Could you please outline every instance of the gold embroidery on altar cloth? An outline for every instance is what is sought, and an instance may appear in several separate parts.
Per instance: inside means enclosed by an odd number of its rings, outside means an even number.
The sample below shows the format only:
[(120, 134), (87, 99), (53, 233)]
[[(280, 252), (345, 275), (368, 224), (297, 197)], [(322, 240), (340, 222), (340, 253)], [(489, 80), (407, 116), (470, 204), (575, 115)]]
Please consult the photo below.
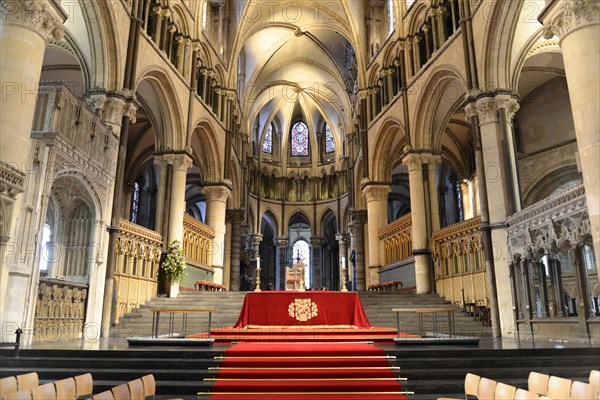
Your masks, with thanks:
[(304, 322), (318, 315), (318, 309), (317, 304), (310, 299), (296, 299), (288, 305), (288, 312), (290, 317), (294, 318), (299, 321)]

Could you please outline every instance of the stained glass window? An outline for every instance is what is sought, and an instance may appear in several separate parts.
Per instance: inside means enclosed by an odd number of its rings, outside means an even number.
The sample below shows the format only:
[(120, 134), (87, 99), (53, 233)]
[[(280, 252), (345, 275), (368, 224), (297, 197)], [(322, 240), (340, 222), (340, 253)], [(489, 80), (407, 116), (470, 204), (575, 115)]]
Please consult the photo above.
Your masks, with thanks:
[(272, 124), (269, 124), (269, 125), (265, 134), (262, 150), (267, 153), (272, 153)]
[(291, 156), (308, 156), (309, 143), (308, 132), (309, 134), (307, 125), (303, 122), (298, 122), (293, 125), (291, 135)]
[(326, 153), (330, 153), (335, 152), (335, 144), (332, 132), (328, 125), (327, 127), (326, 125), (325, 132), (325, 151)]

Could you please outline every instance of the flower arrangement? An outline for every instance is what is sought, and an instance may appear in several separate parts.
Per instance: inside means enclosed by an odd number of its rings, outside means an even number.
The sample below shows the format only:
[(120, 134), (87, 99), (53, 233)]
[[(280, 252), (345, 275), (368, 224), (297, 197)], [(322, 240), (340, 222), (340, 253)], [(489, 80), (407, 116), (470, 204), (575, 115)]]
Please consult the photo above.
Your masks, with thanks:
[(181, 245), (181, 241), (175, 240), (169, 244), (166, 255), (160, 265), (165, 272), (169, 278), (176, 282), (180, 282), (183, 278), (185, 274), (186, 268), (185, 257)]

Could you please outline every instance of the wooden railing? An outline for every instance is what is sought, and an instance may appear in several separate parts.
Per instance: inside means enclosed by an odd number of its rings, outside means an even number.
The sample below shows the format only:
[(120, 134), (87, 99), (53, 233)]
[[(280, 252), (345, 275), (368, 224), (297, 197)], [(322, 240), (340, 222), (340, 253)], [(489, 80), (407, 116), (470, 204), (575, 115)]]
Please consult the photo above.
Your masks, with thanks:
[(115, 288), (117, 299), (117, 306), (115, 322), (126, 313), (157, 294), (158, 274), (162, 245), (162, 236), (156, 232), (122, 219), (120, 222), (116, 248), (117, 256), (115, 274)]
[(183, 225), (184, 229), (183, 236), (183, 248), (187, 266), (186, 274), (180, 285), (185, 288), (194, 289), (194, 283), (199, 280), (203, 280), (212, 281), (213, 270), (211, 266), (214, 247), (214, 239), (215, 235), (214, 230), (205, 224), (184, 213)]
[(409, 213), (391, 223), (379, 231), (379, 239), (383, 241), (384, 245), (384, 259), (386, 265), (398, 261), (403, 260), (412, 256), (412, 238), (411, 234), (412, 228), (412, 221), (411, 214)]
[(60, 132), (60, 138), (69, 144), (70, 148), (82, 152), (88, 160), (97, 162), (96, 167), (112, 170), (118, 145), (118, 139), (111, 129), (104, 123), (99, 115), (95, 114), (87, 104), (76, 96), (62, 83), (45, 83), (38, 88), (38, 94), (32, 132)]
[(432, 234), (432, 257), (434, 262), (436, 289), (437, 293), (454, 303), (476, 303), (483, 306), (488, 304), (486, 275), (483, 253), (483, 245), (480, 233), (480, 216), (446, 227)]
[(45, 278), (41, 278), (39, 282), (35, 312), (34, 323), (34, 333), (33, 340), (39, 342), (74, 339), (81, 338), (85, 319), (85, 312), (87, 299), (88, 289), (87, 285)]

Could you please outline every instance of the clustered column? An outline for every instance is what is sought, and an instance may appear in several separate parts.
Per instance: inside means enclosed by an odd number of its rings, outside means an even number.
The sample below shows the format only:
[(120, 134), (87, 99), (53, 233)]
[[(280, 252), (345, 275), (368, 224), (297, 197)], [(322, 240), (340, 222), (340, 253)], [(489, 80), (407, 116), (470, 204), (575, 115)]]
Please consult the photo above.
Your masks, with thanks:
[[(339, 261), (340, 265), (338, 267), (340, 270), (340, 282), (342, 281), (341, 276), (342, 271), (341, 266), (342, 258), (346, 259), (345, 260), (346, 273), (349, 275), (345, 277), (346, 279), (346, 285), (348, 288), (348, 282), (352, 279), (348, 278), (352, 276), (351, 266), (348, 259), (347, 252), (349, 241), (349, 234), (339, 233), (335, 235), (335, 239), (338, 241), (339, 255)], [(341, 286), (340, 289), (344, 289)]]
[(286, 259), (287, 247), (289, 243), (287, 238), (282, 237), (275, 240), (277, 263), (276, 284), (276, 288), (279, 290), (286, 290), (286, 270), (287, 268), (286, 263)]
[(317, 290), (323, 286), (322, 282), (321, 271), (321, 254), (323, 243), (323, 238), (314, 237), (310, 239), (312, 252), (312, 287)]
[(241, 226), (244, 219), (244, 210), (238, 209), (231, 209), (226, 212), (227, 221), (231, 224), (231, 243), (230, 250), (231, 248), (230, 263), (230, 291), (240, 291), (240, 262), (241, 240), (242, 231)]
[(356, 275), (356, 291), (363, 291), (367, 289), (366, 282), (365, 255), (364, 254), (364, 225), (367, 220), (367, 212), (364, 210), (351, 210), (350, 214), (351, 218), (352, 244), (352, 249), (355, 255)]

